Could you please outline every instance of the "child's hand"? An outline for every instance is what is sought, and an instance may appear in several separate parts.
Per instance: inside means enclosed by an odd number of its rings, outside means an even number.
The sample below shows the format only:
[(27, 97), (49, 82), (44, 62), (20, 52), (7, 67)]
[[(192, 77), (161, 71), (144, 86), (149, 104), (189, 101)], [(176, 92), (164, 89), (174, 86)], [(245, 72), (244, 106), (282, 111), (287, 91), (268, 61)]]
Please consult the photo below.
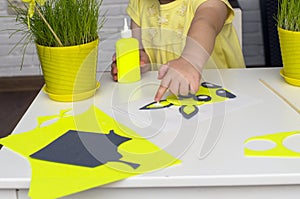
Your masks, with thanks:
[[(146, 54), (144, 50), (140, 50), (140, 65), (141, 73), (144, 73), (150, 70), (150, 66), (149, 63), (150, 63), (148, 55)], [(115, 53), (112, 57), (111, 72), (112, 77), (114, 81), (115, 81), (119, 80), (117, 78), (117, 72), (118, 74), (116, 59), (116, 55)]]
[(112, 77), (114, 81), (117, 81), (117, 71), (116, 58), (116, 54), (114, 53), (112, 57), (111, 72)]
[(141, 73), (144, 73), (150, 70), (150, 61), (148, 56), (144, 50), (140, 50), (140, 65)]
[(200, 71), (196, 68), (190, 63), (181, 57), (179, 58), (171, 61), (166, 65), (162, 65), (159, 70), (158, 73), (158, 79), (162, 80), (159, 88), (155, 96), (155, 101), (160, 101), (163, 96), (167, 90), (168, 88), (173, 94), (177, 95), (181, 95), (186, 96), (190, 93), (194, 94), (198, 91), (201, 78), (201, 76)]

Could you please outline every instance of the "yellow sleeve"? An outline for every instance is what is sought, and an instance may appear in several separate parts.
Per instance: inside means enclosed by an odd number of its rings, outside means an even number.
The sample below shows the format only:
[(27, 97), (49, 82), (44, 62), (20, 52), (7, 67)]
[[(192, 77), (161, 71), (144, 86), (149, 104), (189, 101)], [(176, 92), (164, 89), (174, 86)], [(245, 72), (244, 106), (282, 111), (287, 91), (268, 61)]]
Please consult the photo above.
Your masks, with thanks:
[(140, 26), (141, 22), (140, 24), (141, 8), (141, 4), (140, 6), (142, 0), (130, 0), (127, 8), (126, 11), (130, 18), (139, 26)]
[[(228, 0), (219, 0), (225, 3), (228, 9), (228, 14), (227, 18), (225, 22), (225, 24), (231, 23), (234, 17), (234, 13), (233, 9)], [(193, 12), (195, 13), (198, 7), (207, 0), (190, 0), (190, 4), (192, 5)]]

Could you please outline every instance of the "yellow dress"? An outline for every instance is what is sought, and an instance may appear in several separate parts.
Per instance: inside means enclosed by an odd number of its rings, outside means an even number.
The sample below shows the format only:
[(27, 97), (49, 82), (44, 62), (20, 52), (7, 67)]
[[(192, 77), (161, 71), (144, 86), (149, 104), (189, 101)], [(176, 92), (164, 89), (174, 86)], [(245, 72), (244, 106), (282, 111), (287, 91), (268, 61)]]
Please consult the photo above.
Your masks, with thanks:
[[(141, 27), (142, 45), (149, 57), (152, 66), (152, 70), (157, 70), (160, 65), (166, 63), (171, 60), (178, 58), (181, 54), (185, 45), (186, 37), (195, 13), (197, 9), (206, 0), (176, 0), (170, 3), (160, 5), (159, 0), (130, 0), (127, 9), (127, 13), (136, 24)], [(216, 38), (215, 46), (210, 59), (205, 66), (205, 68), (238, 68), (245, 67), (244, 59), (238, 38), (235, 30), (231, 22), (233, 21), (234, 15), (233, 9), (227, 0), (222, 0), (227, 6), (230, 12), (229, 13), (222, 30)]]

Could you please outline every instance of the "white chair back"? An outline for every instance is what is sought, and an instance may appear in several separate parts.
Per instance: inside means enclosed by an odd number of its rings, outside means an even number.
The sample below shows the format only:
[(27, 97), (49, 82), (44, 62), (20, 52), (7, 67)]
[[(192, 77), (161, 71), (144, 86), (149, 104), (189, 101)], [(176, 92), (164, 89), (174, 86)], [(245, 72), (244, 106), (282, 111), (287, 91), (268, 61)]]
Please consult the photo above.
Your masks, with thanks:
[(234, 27), (235, 27), (237, 34), (238, 37), (240, 42), (241, 48), (242, 46), (242, 10), (239, 8), (234, 8), (235, 17), (234, 18), (233, 22), (232, 22)]

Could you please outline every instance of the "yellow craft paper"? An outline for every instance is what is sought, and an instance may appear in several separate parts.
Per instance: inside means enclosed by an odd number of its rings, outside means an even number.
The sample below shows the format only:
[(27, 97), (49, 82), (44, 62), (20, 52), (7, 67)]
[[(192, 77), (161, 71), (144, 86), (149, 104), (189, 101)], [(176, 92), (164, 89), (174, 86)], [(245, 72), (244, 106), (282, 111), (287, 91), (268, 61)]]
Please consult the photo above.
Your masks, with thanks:
[(171, 104), (171, 103), (166, 100), (161, 100), (163, 101), (157, 102), (152, 103), (145, 107), (145, 108), (149, 109), (153, 109), (167, 107), (173, 104)]
[(192, 114), (196, 109), (196, 107), (191, 105), (186, 105), (188, 106), (184, 106), (183, 109), (184, 112), (189, 115), (190, 114)]
[[(35, 129), (21, 134), (16, 134), (0, 139), (0, 143), (25, 157), (30, 163), (32, 171), (31, 181), (29, 195), (32, 199), (47, 199), (58, 198), (109, 183), (130, 177), (136, 175), (167, 167), (176, 164), (180, 163), (180, 161), (157, 146), (145, 139), (135, 132), (112, 118), (93, 105), (86, 112), (74, 116), (66, 115), (66, 111), (62, 111), (59, 115), (42, 117), (38, 118), (39, 124)], [(108, 134), (109, 130), (113, 129), (115, 133), (132, 139), (122, 144), (118, 148), (118, 152), (123, 156), (120, 160), (141, 164), (138, 168), (134, 169), (128, 165), (118, 162), (110, 162), (93, 168), (66, 164), (34, 159), (29, 156), (47, 145), (65, 133), (70, 129), (89, 132), (96, 132)], [(40, 125), (50, 119), (56, 118), (59, 120), (49, 125)]]
[(188, 105), (197, 105), (208, 104), (217, 102), (221, 102), (226, 100), (229, 99), (224, 97), (218, 96), (215, 91), (221, 88), (208, 88), (201, 86), (195, 95), (206, 95), (211, 97), (211, 100), (209, 101), (197, 101), (192, 98), (186, 98), (180, 99), (175, 95), (171, 95), (166, 98), (167, 101), (177, 106)]
[(298, 134), (300, 133), (300, 131), (292, 131), (290, 132), (284, 132), (266, 135), (253, 137), (248, 139), (244, 142), (245, 144), (251, 141), (262, 141), (260, 140), (267, 141), (271, 141), (275, 143), (276, 145), (275, 147), (270, 149), (264, 150), (255, 150), (244, 147), (244, 154), (247, 156), (260, 156), (279, 157), (300, 157), (300, 153), (291, 150), (287, 148), (283, 145), (283, 142), (287, 137)]

